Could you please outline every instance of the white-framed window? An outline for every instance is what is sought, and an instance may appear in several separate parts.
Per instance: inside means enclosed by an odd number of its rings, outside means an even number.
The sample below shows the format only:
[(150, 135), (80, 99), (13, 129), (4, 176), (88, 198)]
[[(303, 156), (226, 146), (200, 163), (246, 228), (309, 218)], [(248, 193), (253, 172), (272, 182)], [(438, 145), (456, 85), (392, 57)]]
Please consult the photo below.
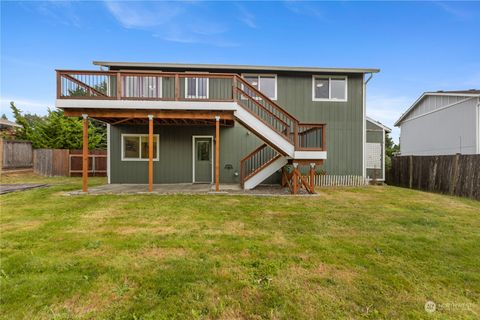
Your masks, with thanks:
[[(242, 74), (242, 77), (251, 85), (260, 91), (266, 96), (272, 100), (277, 100), (277, 74)], [(244, 90), (248, 93), (247, 89), (242, 89)]]
[(315, 74), (312, 78), (312, 101), (347, 101), (348, 78), (345, 76), (315, 76)]
[(209, 95), (209, 78), (201, 77), (197, 77), (199, 78), (185, 78), (185, 98), (200, 99), (208, 99)]
[[(122, 134), (121, 137), (122, 142), (121, 149), (121, 161), (148, 161), (149, 156), (148, 151), (148, 134)], [(153, 140), (153, 160), (158, 162), (159, 158), (159, 135), (154, 133)]]
[(123, 79), (123, 93), (124, 97), (143, 98), (162, 98), (162, 77), (150, 76), (124, 76)]

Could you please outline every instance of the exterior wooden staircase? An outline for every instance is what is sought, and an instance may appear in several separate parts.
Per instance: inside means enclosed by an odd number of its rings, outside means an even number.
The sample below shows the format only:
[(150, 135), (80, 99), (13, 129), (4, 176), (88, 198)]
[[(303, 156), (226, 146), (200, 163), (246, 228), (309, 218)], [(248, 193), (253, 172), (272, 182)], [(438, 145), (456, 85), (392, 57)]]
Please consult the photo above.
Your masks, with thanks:
[(242, 78), (237, 75), (234, 80), (233, 93), (234, 99), (239, 106), (234, 113), (237, 120), (244, 126), (255, 134), (266, 143), (260, 146), (242, 159), (240, 165), (241, 186), (245, 189), (252, 189), (264, 181), (274, 173), (283, 168), (288, 162), (292, 163), (294, 169), (290, 174), (283, 174), (284, 184), (289, 186), (292, 193), (296, 193), (299, 187), (304, 186), (308, 192), (314, 193), (312, 184), (307, 184), (297, 168), (299, 164), (308, 164), (312, 167), (326, 159), (325, 135), (325, 124), (306, 124), (301, 122)]

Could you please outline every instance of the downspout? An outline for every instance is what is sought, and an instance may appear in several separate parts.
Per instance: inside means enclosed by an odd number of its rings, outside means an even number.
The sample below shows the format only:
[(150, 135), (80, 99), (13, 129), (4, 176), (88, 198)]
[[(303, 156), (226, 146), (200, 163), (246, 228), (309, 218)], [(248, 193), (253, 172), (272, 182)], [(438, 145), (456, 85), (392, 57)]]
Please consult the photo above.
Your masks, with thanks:
[(362, 144), (363, 142), (362, 151), (362, 174), (363, 178), (366, 178), (366, 153), (366, 149), (365, 151), (366, 145), (366, 86), (369, 81), (373, 78), (373, 73), (369, 73), (368, 79), (364, 79), (363, 84), (363, 114), (362, 135)]

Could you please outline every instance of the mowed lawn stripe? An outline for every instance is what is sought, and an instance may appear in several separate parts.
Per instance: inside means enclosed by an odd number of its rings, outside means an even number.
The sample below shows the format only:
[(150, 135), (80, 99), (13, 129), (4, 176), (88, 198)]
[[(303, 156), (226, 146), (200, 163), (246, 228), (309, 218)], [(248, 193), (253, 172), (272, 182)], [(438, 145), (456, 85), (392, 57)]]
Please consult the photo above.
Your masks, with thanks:
[[(378, 318), (426, 318), (424, 303), (429, 300), (445, 305), (432, 316), (444, 318), (476, 318), (480, 313), (480, 250), (478, 244), (480, 240), (480, 202), (392, 187), (342, 188), (320, 190), (319, 197), (271, 197), (196, 195), (125, 195), (69, 196), (63, 192), (78, 189), (82, 180), (75, 178), (24, 177), (5, 178), (11, 183), (18, 179), (27, 182), (45, 181), (53, 186), (1, 196), (1, 232), (0, 303), (2, 319), (73, 319), (109, 318), (126, 319), (243, 318), (247, 319)], [(92, 185), (104, 183), (103, 178), (90, 179)]]

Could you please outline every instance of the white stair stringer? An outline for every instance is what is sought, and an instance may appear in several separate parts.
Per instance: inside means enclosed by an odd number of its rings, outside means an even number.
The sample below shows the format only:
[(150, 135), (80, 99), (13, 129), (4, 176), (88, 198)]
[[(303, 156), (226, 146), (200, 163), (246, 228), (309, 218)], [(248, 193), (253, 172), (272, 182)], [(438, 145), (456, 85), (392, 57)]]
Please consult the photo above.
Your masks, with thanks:
[(248, 179), (244, 183), (244, 190), (251, 190), (264, 181), (273, 174), (287, 164), (288, 161), (286, 157), (280, 155), (276, 160), (272, 162), (267, 166), (263, 168)]
[(235, 117), (246, 126), (255, 132), (256, 135), (261, 135), (264, 140), (269, 144), (284, 152), (287, 155), (293, 159), (295, 153), (295, 149), (294, 145), (283, 136), (275, 131), (248, 111), (239, 105), (234, 113)]

